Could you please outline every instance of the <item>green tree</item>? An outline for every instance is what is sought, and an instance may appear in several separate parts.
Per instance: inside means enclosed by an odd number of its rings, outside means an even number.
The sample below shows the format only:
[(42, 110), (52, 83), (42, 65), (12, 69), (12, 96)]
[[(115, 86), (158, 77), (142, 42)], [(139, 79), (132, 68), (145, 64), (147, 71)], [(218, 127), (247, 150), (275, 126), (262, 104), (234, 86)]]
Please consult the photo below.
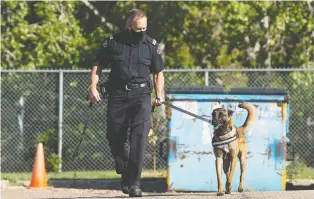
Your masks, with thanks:
[(85, 48), (86, 40), (83, 36), (77, 19), (75, 18), (75, 14), (78, 4), (77, 2), (30, 2), (8, 1), (2, 1), (1, 38), (3, 45), (1, 45), (1, 51), (2, 67), (6, 69), (17, 69), (15, 68), (26, 69), (55, 68), (79, 68), (78, 64), (80, 60), (80, 52)]
[(136, 7), (145, 10), (149, 18), (148, 25), (148, 33), (160, 43), (164, 50), (164, 57), (167, 68), (240, 68), (247, 67), (262, 68), (269, 67), (273, 68), (284, 67), (313, 67), (314, 48), (313, 37), (314, 22), (313, 21), (314, 5), (313, 1), (296, 2), (221, 2), (217, 1), (205, 2), (136, 2), (132, 1), (124, 2), (91, 2), (87, 1), (71, 2), (24, 2), (2, 1), (2, 19), (1, 23), (2, 31), (2, 68), (88, 68), (92, 65), (100, 45), (105, 38), (123, 28), (126, 15), (129, 10)]

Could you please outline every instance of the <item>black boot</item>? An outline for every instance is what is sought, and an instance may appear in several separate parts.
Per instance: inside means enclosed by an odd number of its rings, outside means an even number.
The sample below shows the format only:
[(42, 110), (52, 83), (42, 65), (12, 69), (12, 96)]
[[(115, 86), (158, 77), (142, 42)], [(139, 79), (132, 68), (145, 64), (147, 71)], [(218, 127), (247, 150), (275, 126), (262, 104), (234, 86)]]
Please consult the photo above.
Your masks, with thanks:
[(133, 186), (129, 188), (129, 197), (142, 197), (142, 193), (141, 189), (137, 186)]
[(121, 182), (120, 187), (121, 185), (121, 191), (125, 194), (129, 194), (129, 187), (128, 189), (129, 184), (128, 175), (126, 174), (126, 170), (121, 176)]

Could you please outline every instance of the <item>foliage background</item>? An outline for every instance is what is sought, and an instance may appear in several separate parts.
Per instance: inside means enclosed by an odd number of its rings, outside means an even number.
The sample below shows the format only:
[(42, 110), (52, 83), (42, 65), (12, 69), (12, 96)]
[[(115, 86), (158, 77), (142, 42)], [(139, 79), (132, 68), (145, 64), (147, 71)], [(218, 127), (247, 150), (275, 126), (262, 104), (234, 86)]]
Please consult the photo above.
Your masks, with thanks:
[(314, 1), (293, 2), (281, 1), (258, 1), (242, 2), (228, 1), (220, 2), (216, 1), (182, 2), (148, 2), (122, 1), (115, 2), (93, 1), (89, 2), (85, 1), (50, 1), (36, 2), (2, 1), (1, 38), (2, 42), (1, 51), (2, 69), (34, 69), (53, 68), (74, 69), (91, 67), (97, 51), (103, 40), (111, 34), (123, 29), (124, 22), (127, 12), (133, 8), (140, 8), (148, 14), (148, 34), (162, 44), (165, 64), (167, 68), (272, 68), (300, 68), (313, 67), (314, 9)]

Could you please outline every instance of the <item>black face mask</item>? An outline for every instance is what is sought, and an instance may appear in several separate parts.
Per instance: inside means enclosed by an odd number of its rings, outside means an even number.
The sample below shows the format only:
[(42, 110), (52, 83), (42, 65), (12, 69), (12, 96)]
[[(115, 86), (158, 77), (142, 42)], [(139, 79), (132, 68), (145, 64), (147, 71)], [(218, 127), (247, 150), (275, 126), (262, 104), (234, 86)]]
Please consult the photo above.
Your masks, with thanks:
[(138, 42), (146, 35), (146, 31), (135, 32), (132, 28), (129, 33), (131, 38), (133, 42)]

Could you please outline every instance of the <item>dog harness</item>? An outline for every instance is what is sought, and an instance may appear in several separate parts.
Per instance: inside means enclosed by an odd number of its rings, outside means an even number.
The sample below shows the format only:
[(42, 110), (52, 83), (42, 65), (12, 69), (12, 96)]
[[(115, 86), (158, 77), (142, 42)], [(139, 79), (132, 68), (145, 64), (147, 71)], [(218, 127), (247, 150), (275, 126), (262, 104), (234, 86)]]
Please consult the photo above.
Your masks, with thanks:
[[(236, 132), (235, 135), (225, 140), (219, 141), (215, 141), (213, 138), (212, 143), (212, 144), (215, 148), (216, 147), (223, 145), (227, 145), (232, 142), (238, 139), (238, 132), (236, 128)], [(225, 135), (232, 132), (233, 130), (233, 129), (223, 134), (224, 135)], [(233, 128), (235, 128), (234, 126)]]
[[(237, 140), (238, 138), (238, 132), (236, 128), (234, 127), (233, 126), (232, 130), (228, 131), (222, 135), (220, 136), (223, 136), (233, 132), (234, 131), (235, 131), (235, 135), (225, 140), (219, 141), (215, 141), (213, 137), (212, 144), (214, 148), (218, 148), (224, 151), (225, 153), (223, 157), (225, 160), (228, 156), (226, 155), (230, 152), (230, 148), (229, 144)], [(233, 129), (234, 128), (236, 129)]]
[(226, 140), (220, 141), (218, 141), (214, 142), (213, 140), (212, 144), (215, 148), (215, 146), (225, 145), (223, 144), (228, 144), (236, 140), (238, 137), (237, 135), (234, 136)]

